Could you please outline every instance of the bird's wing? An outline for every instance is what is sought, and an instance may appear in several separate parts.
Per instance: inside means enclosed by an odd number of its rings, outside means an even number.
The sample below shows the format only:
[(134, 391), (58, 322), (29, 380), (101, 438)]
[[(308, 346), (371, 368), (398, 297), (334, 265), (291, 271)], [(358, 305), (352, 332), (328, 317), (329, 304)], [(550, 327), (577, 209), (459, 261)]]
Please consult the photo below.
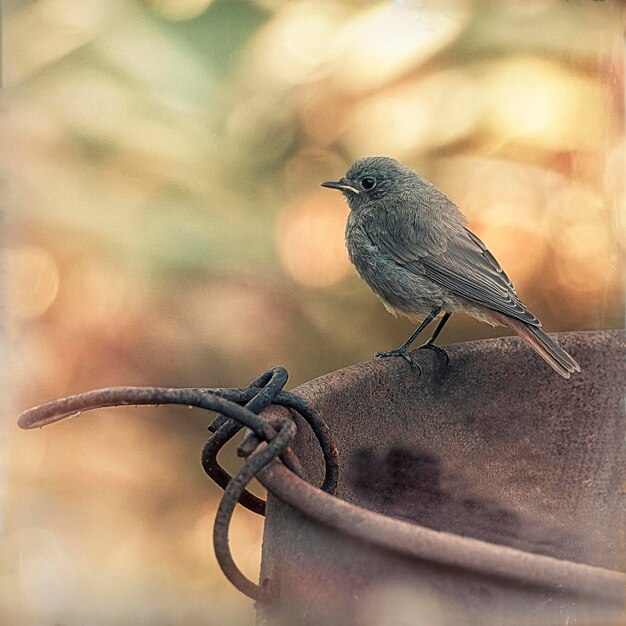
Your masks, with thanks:
[(376, 245), (393, 258), (395, 262), (420, 275), (425, 276), (454, 294), (483, 306), (505, 314), (532, 325), (540, 327), (540, 322), (518, 299), (512, 282), (496, 260), (479, 238), (464, 228), (462, 234), (446, 241), (445, 245), (439, 244), (435, 252), (420, 241), (406, 241), (376, 233), (373, 238)]

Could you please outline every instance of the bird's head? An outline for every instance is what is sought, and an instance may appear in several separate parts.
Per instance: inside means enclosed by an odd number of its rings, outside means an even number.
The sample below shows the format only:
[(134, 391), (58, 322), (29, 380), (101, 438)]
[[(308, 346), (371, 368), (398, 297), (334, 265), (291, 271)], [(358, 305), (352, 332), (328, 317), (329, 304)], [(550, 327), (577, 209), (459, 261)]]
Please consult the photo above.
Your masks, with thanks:
[(357, 209), (373, 201), (392, 196), (400, 197), (411, 191), (418, 176), (414, 171), (390, 157), (378, 156), (364, 158), (357, 161), (350, 167), (345, 177), (335, 182), (323, 182), (321, 186), (339, 190), (343, 193), (347, 200), (351, 210)]

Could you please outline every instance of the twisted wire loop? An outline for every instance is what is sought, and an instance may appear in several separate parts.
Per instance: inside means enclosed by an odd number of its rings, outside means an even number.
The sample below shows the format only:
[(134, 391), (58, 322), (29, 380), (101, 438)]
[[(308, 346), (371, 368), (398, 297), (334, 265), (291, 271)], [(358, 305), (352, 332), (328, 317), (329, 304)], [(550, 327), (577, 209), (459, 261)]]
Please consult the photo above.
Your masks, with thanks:
[[(225, 490), (216, 514), (213, 537), (214, 549), (219, 564), (226, 576), (236, 588), (255, 600), (266, 600), (263, 589), (245, 577), (237, 567), (230, 552), (228, 534), (230, 522), (238, 502), (261, 516), (265, 511), (265, 502), (245, 489), (257, 473), (277, 458), (299, 477), (305, 479), (305, 473), (290, 445), (298, 430), (293, 419), (296, 412), (309, 424), (320, 445), (325, 464), (325, 476), (321, 489), (332, 494), (336, 489), (338, 478), (338, 464), (337, 451), (326, 423), (300, 396), (283, 390), (288, 374), (284, 367), (274, 367), (253, 380), (246, 388), (194, 388), (116, 387), (100, 389), (58, 399), (32, 408), (22, 413), (18, 421), (19, 426), (26, 429), (38, 428), (94, 408), (135, 405), (179, 404), (212, 411), (219, 414), (208, 427), (212, 434), (202, 450), (201, 460), (204, 471)], [(238, 455), (247, 459), (233, 478), (221, 467), (217, 459), (218, 452), (244, 427), (250, 430), (238, 450)], [(262, 411), (273, 404), (286, 407), (288, 412), (278, 417), (269, 418), (261, 416)]]

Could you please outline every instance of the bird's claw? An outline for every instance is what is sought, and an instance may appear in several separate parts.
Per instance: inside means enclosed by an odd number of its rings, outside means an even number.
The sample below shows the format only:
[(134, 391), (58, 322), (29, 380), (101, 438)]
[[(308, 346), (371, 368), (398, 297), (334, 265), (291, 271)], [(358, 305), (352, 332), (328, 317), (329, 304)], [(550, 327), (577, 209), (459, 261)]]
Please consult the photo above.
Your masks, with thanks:
[(448, 353), (444, 348), (433, 343), (426, 343), (418, 347), (418, 349), (429, 349), (444, 355), (446, 360), (446, 364), (449, 364), (450, 361)]
[(416, 359), (406, 352), (396, 349), (396, 350), (377, 352), (374, 354), (375, 358), (402, 357), (412, 368), (417, 370), (421, 377), (422, 369)]

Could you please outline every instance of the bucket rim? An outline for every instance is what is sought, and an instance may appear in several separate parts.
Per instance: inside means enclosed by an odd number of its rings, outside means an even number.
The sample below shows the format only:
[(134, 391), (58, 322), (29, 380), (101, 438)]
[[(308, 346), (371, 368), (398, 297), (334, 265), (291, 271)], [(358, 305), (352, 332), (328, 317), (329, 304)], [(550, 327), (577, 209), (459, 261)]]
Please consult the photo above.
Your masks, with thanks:
[[(404, 556), (458, 569), (473, 571), (486, 577), (497, 577), (518, 584), (601, 598), (622, 603), (626, 597), (626, 573), (620, 571), (540, 554), (453, 533), (436, 530), (411, 522), (378, 513), (331, 495), (296, 476), (277, 459), (259, 473), (260, 482), (267, 488), (269, 503), (275, 497), (305, 516), (350, 537)], [(360, 376), (402, 371), (403, 364), (397, 358), (364, 362), (337, 370), (299, 385), (292, 391), (309, 401), (329, 389), (340, 392), (350, 385), (355, 375)], [(626, 339), (626, 331), (619, 329), (570, 332), (553, 334), (565, 347), (589, 340), (600, 343), (617, 339), (622, 344)], [(452, 358), (457, 350), (529, 349), (518, 337), (503, 337), (449, 345), (445, 345)], [(414, 352), (418, 360), (432, 357)], [(268, 411), (282, 411), (281, 407), (270, 407)]]

